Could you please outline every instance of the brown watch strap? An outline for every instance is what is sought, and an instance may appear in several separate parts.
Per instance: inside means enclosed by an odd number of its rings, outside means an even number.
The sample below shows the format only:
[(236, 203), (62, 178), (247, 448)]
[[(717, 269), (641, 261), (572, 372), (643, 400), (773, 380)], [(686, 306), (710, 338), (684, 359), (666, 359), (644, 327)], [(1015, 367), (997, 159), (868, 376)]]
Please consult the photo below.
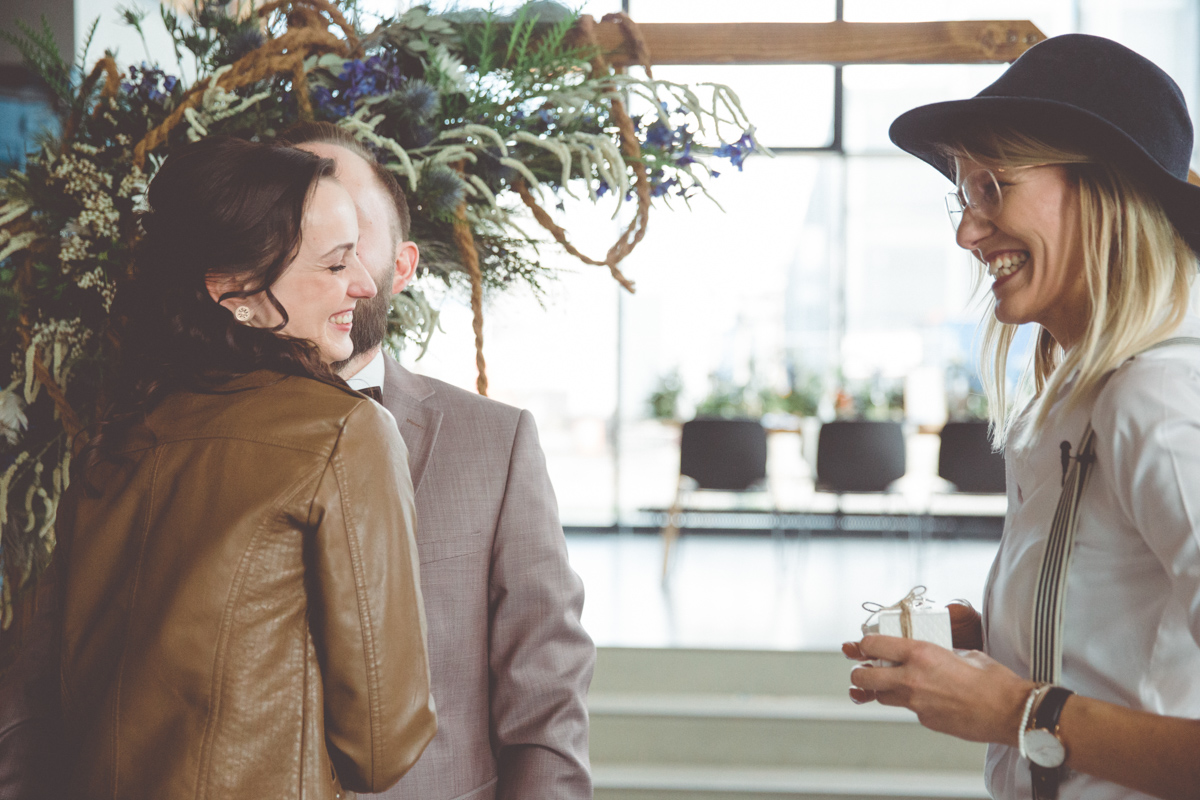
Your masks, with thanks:
[[(1032, 727), (1056, 732), (1066, 700), (1072, 695), (1072, 691), (1059, 686), (1053, 686), (1047, 690), (1036, 710)], [(1034, 800), (1056, 800), (1060, 783), (1066, 775), (1067, 769), (1065, 763), (1057, 767), (1043, 767), (1031, 762), (1030, 767)]]

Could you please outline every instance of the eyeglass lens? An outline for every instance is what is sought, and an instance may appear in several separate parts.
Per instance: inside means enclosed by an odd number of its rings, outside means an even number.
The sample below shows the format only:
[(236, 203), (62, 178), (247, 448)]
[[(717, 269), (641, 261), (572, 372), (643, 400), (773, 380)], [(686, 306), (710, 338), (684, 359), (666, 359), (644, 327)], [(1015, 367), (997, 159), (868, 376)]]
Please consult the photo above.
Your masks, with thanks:
[(999, 213), (1002, 203), (1002, 196), (1000, 187), (996, 177), (991, 171), (986, 169), (975, 171), (967, 175), (960, 183), (957, 191), (949, 194), (946, 200), (947, 209), (953, 226), (957, 231), (965, 208), (969, 208), (986, 219), (992, 219)]

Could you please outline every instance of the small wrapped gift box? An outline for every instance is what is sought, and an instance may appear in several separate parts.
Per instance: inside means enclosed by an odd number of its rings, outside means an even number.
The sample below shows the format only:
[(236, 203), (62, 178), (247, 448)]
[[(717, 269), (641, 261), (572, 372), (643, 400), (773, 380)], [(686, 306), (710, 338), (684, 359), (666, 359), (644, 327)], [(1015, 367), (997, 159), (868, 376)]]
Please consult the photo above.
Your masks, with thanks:
[[(919, 586), (912, 589), (906, 597), (894, 605), (885, 607), (874, 603), (864, 603), (863, 607), (872, 614), (862, 626), (863, 635), (878, 634), (927, 641), (948, 649), (953, 648), (950, 614), (946, 607), (924, 598), (925, 587)], [(878, 666), (896, 666), (891, 662), (878, 659), (873, 662)]]

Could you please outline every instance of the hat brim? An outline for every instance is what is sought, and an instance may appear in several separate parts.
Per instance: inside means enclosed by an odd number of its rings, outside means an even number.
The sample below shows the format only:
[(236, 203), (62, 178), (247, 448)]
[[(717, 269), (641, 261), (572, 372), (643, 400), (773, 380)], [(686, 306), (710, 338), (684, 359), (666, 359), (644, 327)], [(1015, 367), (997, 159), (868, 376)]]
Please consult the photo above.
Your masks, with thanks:
[(980, 96), (972, 98), (931, 104), (910, 110), (896, 119), (888, 130), (891, 140), (902, 149), (930, 164), (951, 181), (955, 181), (953, 161), (943, 154), (942, 147), (960, 140), (983, 122), (1017, 130), (1053, 143), (1065, 141), (1080, 144), (1089, 154), (1121, 166), (1124, 173), (1140, 183), (1161, 202), (1170, 220), (1195, 253), (1200, 254), (1200, 187), (1164, 169), (1145, 149), (1106, 119), (1071, 104), (1040, 98), (994, 96)]

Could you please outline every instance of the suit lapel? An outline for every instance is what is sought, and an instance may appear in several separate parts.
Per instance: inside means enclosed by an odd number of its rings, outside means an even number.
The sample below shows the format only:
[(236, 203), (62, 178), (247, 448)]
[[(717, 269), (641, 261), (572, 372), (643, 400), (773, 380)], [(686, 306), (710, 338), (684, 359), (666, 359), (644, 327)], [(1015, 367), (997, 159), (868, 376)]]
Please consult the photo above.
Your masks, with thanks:
[(430, 383), (423, 378), (410, 372), (389, 356), (385, 355), (385, 375), (382, 390), (383, 404), (395, 417), (408, 450), (409, 467), (415, 492), (419, 490), (421, 481), (433, 449), (443, 416), (442, 412), (429, 407), (423, 402), (435, 393)]

